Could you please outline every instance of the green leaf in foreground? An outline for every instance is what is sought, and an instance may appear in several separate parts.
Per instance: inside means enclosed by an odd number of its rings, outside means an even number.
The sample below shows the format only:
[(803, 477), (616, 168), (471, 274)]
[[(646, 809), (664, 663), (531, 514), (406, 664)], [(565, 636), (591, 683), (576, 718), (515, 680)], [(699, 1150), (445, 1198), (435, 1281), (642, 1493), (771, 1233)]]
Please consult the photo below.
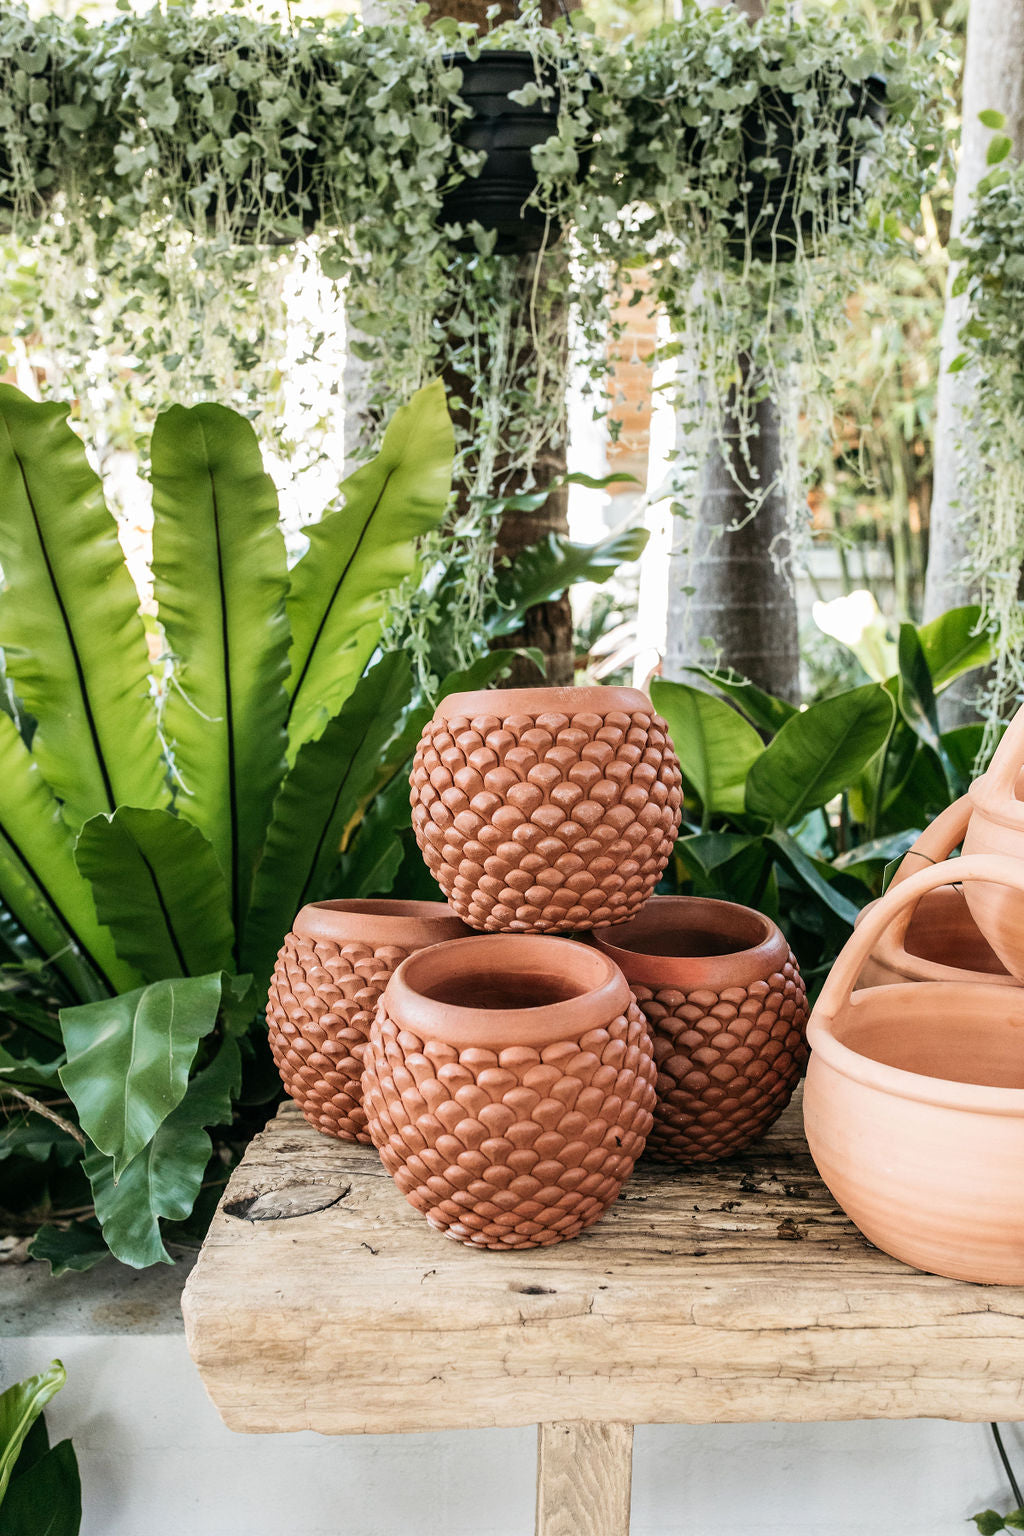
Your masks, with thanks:
[(821, 807), (851, 784), (887, 739), (894, 716), (894, 702), (883, 686), (868, 684), (815, 704), (789, 719), (750, 770), (746, 788), (746, 810), (751, 814), (785, 828), (797, 824), (809, 811)]
[(99, 919), (111, 929), (120, 957), (136, 966), (148, 982), (184, 975), (197, 976), (232, 968), (233, 935), (227, 886), (210, 841), (186, 819), (164, 810), (143, 810), (121, 807), (112, 816), (100, 815), (85, 823), (74, 852), (78, 867), (91, 884)]
[(66, 1228), (48, 1225), (40, 1227), (27, 1250), (33, 1259), (49, 1262), (52, 1276), (56, 1278), (66, 1273), (88, 1271), (109, 1254), (97, 1224), (91, 1220), (84, 1223), (74, 1223)]
[(749, 720), (759, 729), (773, 734), (799, 711), (795, 706), (758, 688), (748, 679), (730, 668), (717, 671), (697, 666), (689, 666), (685, 670), (702, 678), (735, 703)]
[(238, 1093), (241, 1079), (239, 1046), (234, 1038), (225, 1039), (212, 1063), (195, 1077), (181, 1103), (165, 1120), (150, 1143), (128, 1166), (115, 1183), (113, 1160), (91, 1146), (84, 1161), (105, 1241), (116, 1258), (131, 1267), (142, 1268), (160, 1262), (173, 1263), (162, 1241), (159, 1219), (182, 1221), (190, 1215), (212, 1152), (212, 1142), (205, 1127), (231, 1123), (233, 1097)]
[(707, 812), (741, 816), (744, 811), (744, 788), (750, 768), (765, 749), (755, 728), (733, 707), (721, 699), (689, 685), (656, 679), (651, 682), (651, 699), (659, 713), (665, 717), (685, 777), (693, 786)]
[(13, 1471), (24, 1442), (35, 1421), (52, 1398), (65, 1384), (66, 1373), (60, 1361), (54, 1360), (48, 1370), (9, 1387), (0, 1397), (0, 1505), (4, 1500)]
[(0, 1511), (0, 1536), (78, 1536), (82, 1516), (81, 1487), (77, 1459), (71, 1440), (66, 1439), (47, 1451), (23, 1472), (17, 1468)]
[(968, 671), (988, 664), (993, 654), (992, 632), (985, 628), (979, 628), (982, 610), (978, 604), (952, 608), (918, 629), (917, 633), (929, 670), (934, 691), (939, 692)]
[(149, 1142), (172, 1110), (183, 1100), (199, 1041), (214, 1028), (221, 997), (221, 972), (206, 976), (164, 980), (105, 1001), (62, 1010), (60, 1018), (68, 1060), (59, 1073), (62, 1084), (76, 1106), (82, 1128), (101, 1152), (111, 1157), (117, 1178)]

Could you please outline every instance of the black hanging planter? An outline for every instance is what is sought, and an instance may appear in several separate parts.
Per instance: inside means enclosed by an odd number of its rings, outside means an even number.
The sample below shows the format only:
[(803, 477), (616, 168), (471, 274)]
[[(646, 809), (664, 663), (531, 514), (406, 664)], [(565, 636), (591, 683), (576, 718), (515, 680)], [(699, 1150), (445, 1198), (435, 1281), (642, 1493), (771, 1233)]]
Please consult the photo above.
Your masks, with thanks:
[[(746, 110), (742, 121), (743, 161), (740, 178), (745, 186), (730, 210), (744, 231), (726, 240), (729, 253), (741, 259), (748, 252), (757, 260), (791, 262), (796, 256), (799, 236), (806, 245), (817, 233), (813, 214), (806, 210), (798, 213), (796, 205), (803, 159), (796, 154), (799, 114), (789, 93), (769, 88)], [(841, 145), (839, 163), (847, 177), (837, 195), (839, 220), (849, 219), (858, 204), (860, 171), (870, 151), (850, 131), (854, 119), (867, 118), (881, 126), (885, 121), (886, 81), (874, 75), (853, 88), (853, 102), (838, 114), (837, 125)], [(746, 169), (758, 159), (770, 155), (778, 166), (768, 173)], [(828, 155), (823, 149), (814, 156), (810, 165), (817, 170), (827, 169)]]
[[(443, 198), (442, 221), (465, 225), (472, 221), (497, 232), (496, 251), (510, 255), (538, 251), (546, 241), (552, 242), (561, 231), (536, 207), (526, 205), (538, 182), (530, 151), (556, 134), (559, 105), (557, 94), (524, 106), (509, 99), (509, 94), (537, 81), (534, 55), (524, 50), (486, 50), (476, 59), (457, 53), (445, 61), (463, 72), (460, 94), (474, 114), (455, 126), (453, 136), (459, 147), (487, 155), (479, 175), (467, 178)], [(459, 248), (473, 249), (472, 239), (462, 239)]]

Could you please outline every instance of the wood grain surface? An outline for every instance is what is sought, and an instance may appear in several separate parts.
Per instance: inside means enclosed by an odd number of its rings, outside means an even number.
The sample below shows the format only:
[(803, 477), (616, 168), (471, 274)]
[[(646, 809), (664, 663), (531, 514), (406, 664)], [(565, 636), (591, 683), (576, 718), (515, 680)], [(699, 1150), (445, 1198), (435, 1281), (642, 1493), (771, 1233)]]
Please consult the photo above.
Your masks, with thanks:
[(289, 1103), (253, 1142), (231, 1180), (183, 1299), (188, 1341), (207, 1388), (228, 1426), (239, 1431), (393, 1432), (581, 1420), (626, 1423), (933, 1417), (964, 1420), (1024, 1420), (1024, 1289), (979, 1286), (922, 1275), (873, 1249), (838, 1209), (812, 1167), (795, 1105), (760, 1145), (714, 1168), (639, 1167), (608, 1214), (579, 1238), (547, 1249), (508, 1254), (473, 1251), (437, 1235), (397, 1192), (371, 1148), (345, 1145), (315, 1133)]
[(538, 1427), (537, 1496), (535, 1536), (630, 1536), (633, 1424), (582, 1422), (546, 1423)]

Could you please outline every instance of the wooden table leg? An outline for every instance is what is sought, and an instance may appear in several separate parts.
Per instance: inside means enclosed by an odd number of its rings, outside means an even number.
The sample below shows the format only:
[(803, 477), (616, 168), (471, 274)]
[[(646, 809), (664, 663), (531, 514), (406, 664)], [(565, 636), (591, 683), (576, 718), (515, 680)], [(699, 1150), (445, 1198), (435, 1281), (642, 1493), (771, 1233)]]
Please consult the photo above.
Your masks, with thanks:
[(536, 1536), (629, 1536), (633, 1424), (572, 1421), (540, 1424), (538, 1431), (538, 1464)]

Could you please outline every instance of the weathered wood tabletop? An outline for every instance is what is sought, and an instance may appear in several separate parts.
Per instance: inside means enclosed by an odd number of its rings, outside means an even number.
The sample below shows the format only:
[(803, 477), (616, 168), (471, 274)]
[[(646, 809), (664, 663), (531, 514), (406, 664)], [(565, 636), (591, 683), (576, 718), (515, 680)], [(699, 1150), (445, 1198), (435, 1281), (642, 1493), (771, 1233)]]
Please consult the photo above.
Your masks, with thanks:
[[(434, 1233), (396, 1190), (371, 1148), (348, 1146), (316, 1134), (288, 1104), (252, 1144), (232, 1179), (182, 1299), (189, 1346), (211, 1397), (229, 1427), (244, 1432), (382, 1433), (541, 1423), (543, 1535), (628, 1532), (629, 1447), (634, 1423), (930, 1417), (964, 1420), (1024, 1420), (1024, 1289), (978, 1286), (920, 1274), (873, 1249), (835, 1205), (809, 1160), (797, 1106), (751, 1151), (711, 1168), (639, 1167), (612, 1209), (579, 1239), (542, 1250), (503, 1254), (470, 1250)], [(599, 1511), (588, 1525), (581, 1499)]]

